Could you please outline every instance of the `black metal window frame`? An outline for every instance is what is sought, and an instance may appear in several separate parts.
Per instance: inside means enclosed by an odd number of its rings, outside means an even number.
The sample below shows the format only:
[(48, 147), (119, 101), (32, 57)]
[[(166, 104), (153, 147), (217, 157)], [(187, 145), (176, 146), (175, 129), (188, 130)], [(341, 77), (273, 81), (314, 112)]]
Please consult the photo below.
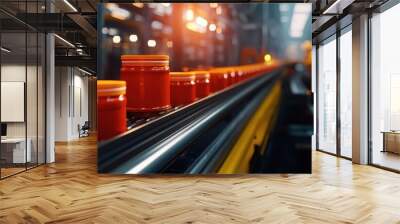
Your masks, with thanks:
[[(340, 41), (341, 36), (348, 32), (351, 32), (352, 28), (352, 23), (350, 23), (341, 28), (338, 24), (335, 24), (336, 28), (336, 32), (319, 41), (316, 45), (316, 68), (315, 73), (316, 71), (316, 100), (315, 104), (316, 110), (316, 150), (321, 152), (342, 158), (349, 160), (353, 159), (342, 155), (341, 150), (341, 130), (340, 107), (341, 100), (340, 97), (340, 87), (341, 67), (340, 59), (341, 61), (340, 54)], [(320, 64), (319, 61), (319, 49), (321, 44), (325, 44), (331, 41), (336, 41), (336, 62), (335, 60), (336, 66), (336, 149), (335, 153), (329, 152), (323, 149), (319, 148), (319, 129), (320, 129), (318, 120), (319, 120), (319, 68)]]
[[(3, 169), (0, 165), (0, 180), (2, 180), (45, 164), (47, 163), (47, 111), (46, 113), (47, 105), (47, 37), (47, 32), (42, 32), (15, 17), (14, 19), (18, 22), (22, 23), (24, 27), (25, 41), (25, 73), (24, 96), (24, 107), (25, 151), (25, 166), (24, 170), (19, 171), (6, 176), (3, 175), (2, 170)], [(36, 139), (36, 160), (34, 164), (30, 163), (28, 167), (27, 156), (27, 149), (28, 145), (27, 141), (28, 137), (28, 129), (27, 98), (28, 56), (28, 33), (36, 34), (36, 136), (32, 137)], [(39, 58), (39, 38), (40, 34), (43, 34), (42, 42), (44, 50), (41, 50), (41, 57), (44, 61), (42, 69), (42, 82), (44, 91), (42, 95), (42, 104), (44, 116), (40, 119), (39, 114), (39, 71), (38, 66), (40, 65)], [(43, 161), (41, 164), (39, 161), (39, 118), (43, 123), (43, 144), (42, 148), (43, 156)], [(25, 4), (25, 12), (27, 12), (27, 3), (36, 3), (36, 11), (39, 12), (39, 2), (43, 2), (45, 1), (33, 0), (20, 1)], [(0, 22), (0, 46), (2, 46), (2, 34), (4, 33), (1, 28), (2, 24)], [(0, 53), (0, 83), (1, 81), (1, 70), (3, 59), (2, 61), (2, 56)], [(10, 15), (6, 10), (2, 9), (0, 4), (0, 12)], [(0, 159), (1, 157), (2, 147), (0, 143)], [(1, 100), (1, 91), (0, 92), (0, 102)], [(0, 116), (0, 125), (1, 123), (1, 113)], [(47, 7), (45, 8), (46, 12), (47, 12)], [(0, 104), (0, 111), (2, 109)]]
[(368, 143), (368, 157), (367, 161), (369, 165), (382, 169), (397, 173), (400, 173), (400, 170), (394, 169), (383, 165), (377, 164), (373, 162), (373, 144), (372, 137), (373, 133), (372, 128), (372, 95), (373, 91), (372, 84), (372, 53), (373, 55), (372, 46), (372, 40), (373, 42), (372, 33), (372, 21), (374, 14), (378, 14), (383, 13), (388, 10), (397, 5), (400, 4), (400, 0), (389, 0), (380, 6), (372, 10), (368, 11), (368, 19), (367, 24), (368, 22), (367, 28), (368, 26), (367, 35), (367, 44), (368, 48), (367, 57), (367, 84), (368, 91), (367, 102), (368, 106), (367, 117), (368, 121), (367, 128), (368, 135), (367, 139)]
[[(373, 16), (373, 14), (382, 13), (386, 11), (400, 3), (400, 0), (389, 0), (385, 2), (385, 3), (378, 7), (367, 11), (368, 17), (367, 44), (368, 50), (367, 57), (367, 89), (368, 87), (367, 106), (368, 107), (367, 114), (368, 120), (367, 127), (368, 135), (367, 139), (368, 145), (368, 157), (367, 164), (375, 167), (394, 172), (400, 173), (400, 170), (393, 169), (388, 167), (376, 164), (373, 163), (372, 132), (372, 84), (371, 86), (372, 78), (372, 27), (371, 23)], [(340, 44), (340, 34), (339, 37), (337, 34), (340, 29), (338, 26), (336, 33), (318, 41), (315, 45), (316, 45), (316, 100), (315, 104), (316, 108), (316, 122), (319, 118), (318, 102), (319, 96), (318, 86), (319, 76), (319, 61), (318, 63), (319, 48), (320, 44), (330, 38), (334, 35), (337, 35), (336, 37), (337, 45)], [(316, 126), (316, 150), (325, 153), (349, 160), (353, 159), (341, 155), (341, 151), (340, 146), (338, 148), (338, 140), (336, 143), (337, 147), (336, 154), (325, 151), (323, 149), (319, 149), (319, 126), (317, 121)], [(351, 23), (345, 27), (341, 29), (342, 31), (341, 35), (345, 33), (348, 26), (351, 26)], [(339, 98), (336, 103), (340, 103), (340, 93), (336, 92), (336, 97)], [(340, 131), (340, 123), (339, 125), (339, 130), (337, 130), (337, 138)], [(340, 60), (340, 56), (338, 56), (338, 50), (337, 55), (339, 62)], [(336, 85), (340, 84), (337, 79)], [(337, 118), (337, 123), (341, 119)]]

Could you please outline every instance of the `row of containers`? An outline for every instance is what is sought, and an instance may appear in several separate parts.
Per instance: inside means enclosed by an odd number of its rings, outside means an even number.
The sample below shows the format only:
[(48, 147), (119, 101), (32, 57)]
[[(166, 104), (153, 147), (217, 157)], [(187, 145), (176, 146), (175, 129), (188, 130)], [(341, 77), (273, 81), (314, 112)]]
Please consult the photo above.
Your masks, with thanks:
[(121, 55), (121, 69), (120, 74), (121, 80), (97, 80), (97, 87), (98, 129), (98, 140), (100, 141), (109, 139), (126, 131), (127, 129), (127, 114), (132, 114), (140, 115), (144, 117), (150, 114), (158, 113), (169, 110), (174, 107), (184, 106), (246, 80), (250, 78), (265, 74), (278, 65), (273, 62), (236, 66), (212, 68), (207, 70), (180, 72), (170, 72), (169, 67), (169, 56), (165, 55)]

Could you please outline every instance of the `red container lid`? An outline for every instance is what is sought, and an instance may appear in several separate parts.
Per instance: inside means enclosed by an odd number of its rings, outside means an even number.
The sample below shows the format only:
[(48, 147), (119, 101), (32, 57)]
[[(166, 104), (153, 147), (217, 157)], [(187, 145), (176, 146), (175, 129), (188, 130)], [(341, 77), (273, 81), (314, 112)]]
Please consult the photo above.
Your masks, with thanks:
[(97, 83), (97, 95), (100, 96), (114, 96), (125, 95), (126, 91), (126, 83), (125, 81), (113, 80), (98, 80)]
[(194, 72), (170, 72), (171, 81), (195, 81), (195, 77), (196, 77)]
[(121, 55), (121, 60), (122, 64), (136, 65), (141, 66), (153, 66), (168, 65), (169, 63), (169, 56), (167, 55)]

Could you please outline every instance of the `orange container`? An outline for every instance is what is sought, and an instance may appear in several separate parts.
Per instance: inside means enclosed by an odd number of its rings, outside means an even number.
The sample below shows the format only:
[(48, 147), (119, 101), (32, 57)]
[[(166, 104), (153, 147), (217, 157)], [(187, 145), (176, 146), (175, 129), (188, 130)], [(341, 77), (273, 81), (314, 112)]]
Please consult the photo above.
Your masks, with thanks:
[(205, 97), (207, 97), (210, 93), (210, 75), (208, 71), (194, 71), (196, 78), (196, 97), (199, 99)]
[(190, 104), (196, 100), (196, 92), (195, 73), (193, 72), (172, 72), (170, 73), (171, 83), (170, 81), (171, 89), (171, 102), (173, 106), (178, 106)]
[(121, 55), (121, 79), (127, 82), (127, 111), (132, 112), (156, 112), (166, 110), (170, 108), (170, 88), (169, 65), (169, 57), (166, 55)]
[(228, 78), (228, 73), (223, 69), (217, 69), (219, 68), (210, 70), (210, 89), (211, 93), (214, 93), (218, 91), (222, 90), (227, 87), (229, 83)]
[(126, 81), (104, 80), (97, 80), (97, 99), (98, 121), (98, 141), (109, 139), (126, 131), (126, 99), (125, 95), (126, 91)]

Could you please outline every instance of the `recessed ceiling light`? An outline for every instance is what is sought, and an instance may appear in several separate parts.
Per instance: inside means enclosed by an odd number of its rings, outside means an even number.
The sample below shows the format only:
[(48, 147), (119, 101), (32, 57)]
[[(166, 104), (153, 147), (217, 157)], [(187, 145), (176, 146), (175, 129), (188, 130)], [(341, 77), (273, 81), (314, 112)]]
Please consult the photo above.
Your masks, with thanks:
[(63, 0), (65, 4), (67, 4), (74, 12), (78, 12), (78, 10), (67, 0)]
[(56, 34), (53, 35), (56, 37), (67, 45), (73, 48), (75, 48), (75, 45), (68, 41), (62, 37)]
[(12, 51), (4, 47), (1, 47), (1, 49), (0, 47), (1, 51), (3, 51), (7, 53), (10, 53)]

